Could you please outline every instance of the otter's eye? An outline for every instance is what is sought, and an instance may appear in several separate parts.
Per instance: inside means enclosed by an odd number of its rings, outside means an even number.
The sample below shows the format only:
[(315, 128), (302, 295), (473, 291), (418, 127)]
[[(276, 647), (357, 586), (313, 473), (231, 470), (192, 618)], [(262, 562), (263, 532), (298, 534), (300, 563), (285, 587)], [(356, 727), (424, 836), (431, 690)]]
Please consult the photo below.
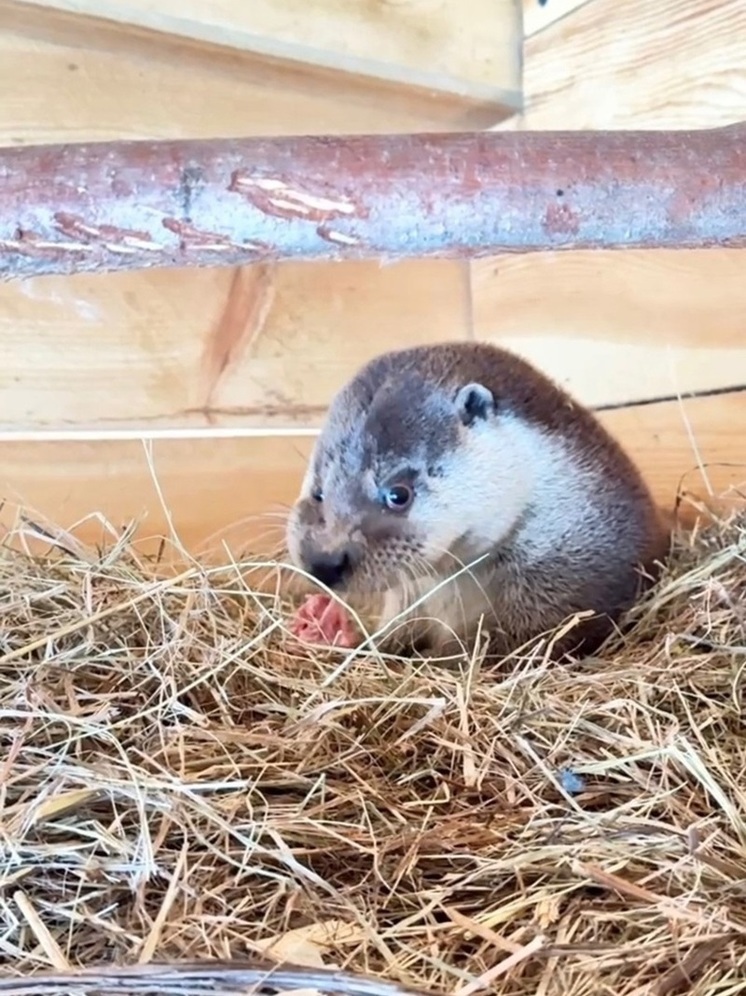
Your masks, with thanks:
[(402, 511), (409, 507), (414, 497), (414, 493), (412, 489), (405, 485), (397, 485), (384, 490), (382, 494), (382, 500), (386, 507), (395, 511)]
[(313, 501), (319, 503), (323, 501), (323, 492), (318, 487), (312, 491), (311, 496)]

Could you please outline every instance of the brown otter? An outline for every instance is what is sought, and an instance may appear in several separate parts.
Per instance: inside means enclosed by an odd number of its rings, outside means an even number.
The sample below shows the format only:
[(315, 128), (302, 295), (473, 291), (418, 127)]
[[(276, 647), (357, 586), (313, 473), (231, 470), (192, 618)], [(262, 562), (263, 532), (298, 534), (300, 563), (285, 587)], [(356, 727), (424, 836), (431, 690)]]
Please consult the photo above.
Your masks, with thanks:
[(556, 643), (552, 656), (594, 651), (644, 588), (640, 567), (649, 575), (667, 550), (668, 534), (638, 469), (593, 414), (529, 363), (501, 348), (482, 342), (456, 342), (395, 350), (369, 361), (333, 399), (288, 522), (287, 541), (291, 561), (344, 598), (381, 597), (380, 624), (404, 620), (393, 642), (430, 654), (449, 654), (469, 645), (479, 627), (490, 634), (489, 654), (504, 655), (540, 634), (551, 632), (576, 613), (595, 612)]

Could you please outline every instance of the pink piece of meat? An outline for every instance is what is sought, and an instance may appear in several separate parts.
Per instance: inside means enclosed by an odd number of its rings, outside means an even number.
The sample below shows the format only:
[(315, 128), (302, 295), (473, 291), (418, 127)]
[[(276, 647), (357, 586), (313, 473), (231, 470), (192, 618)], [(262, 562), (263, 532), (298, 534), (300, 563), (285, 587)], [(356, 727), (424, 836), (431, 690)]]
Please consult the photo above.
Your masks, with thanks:
[(357, 645), (358, 636), (344, 608), (329, 596), (324, 594), (308, 595), (304, 602), (298, 609), (290, 623), (290, 629), (294, 636), (306, 643), (351, 648)]

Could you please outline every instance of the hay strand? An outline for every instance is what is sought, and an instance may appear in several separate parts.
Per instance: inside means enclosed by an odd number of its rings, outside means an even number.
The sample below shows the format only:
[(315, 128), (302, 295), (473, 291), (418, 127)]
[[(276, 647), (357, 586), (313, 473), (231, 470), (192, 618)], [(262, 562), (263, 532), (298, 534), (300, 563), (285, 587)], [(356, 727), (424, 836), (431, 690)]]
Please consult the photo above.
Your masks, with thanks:
[(746, 510), (689, 534), (679, 533), (663, 579), (634, 612), (630, 632), (615, 637), (596, 657), (561, 668), (547, 664), (545, 640), (493, 671), (483, 666), (477, 649), (451, 665), (388, 658), (377, 652), (301, 650), (287, 632), (288, 604), (252, 582), (261, 563), (246, 561), (167, 572), (137, 551), (132, 534), (111, 537), (103, 550), (85, 548), (68, 530), (20, 525), (0, 558), (0, 996), (101, 996), (111, 994), (341, 993), (380, 996), (432, 993), (456, 996), (719, 996), (738, 992), (746, 973), (746, 735), (743, 703), (746, 660)]

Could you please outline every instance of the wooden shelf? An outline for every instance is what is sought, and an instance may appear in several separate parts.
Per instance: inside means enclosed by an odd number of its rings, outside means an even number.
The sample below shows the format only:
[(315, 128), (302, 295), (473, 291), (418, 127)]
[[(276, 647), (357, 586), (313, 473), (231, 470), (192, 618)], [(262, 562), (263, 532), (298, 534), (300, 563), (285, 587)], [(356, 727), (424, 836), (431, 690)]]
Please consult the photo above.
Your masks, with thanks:
[(160, 59), (170, 56), (211, 70), (228, 63), (257, 84), (349, 105), (351, 132), (365, 130), (354, 125), (353, 107), (366, 107), (400, 117), (403, 107), (419, 125), (409, 129), (488, 128), (521, 110), (521, 13), (519, 0), (424, 0), (291, 0), (162, 0), (157, 4), (144, 0), (52, 0), (1, 0), (0, 5), (4, 30), (21, 30), (37, 38), (83, 48), (127, 49), (131, 55)]

